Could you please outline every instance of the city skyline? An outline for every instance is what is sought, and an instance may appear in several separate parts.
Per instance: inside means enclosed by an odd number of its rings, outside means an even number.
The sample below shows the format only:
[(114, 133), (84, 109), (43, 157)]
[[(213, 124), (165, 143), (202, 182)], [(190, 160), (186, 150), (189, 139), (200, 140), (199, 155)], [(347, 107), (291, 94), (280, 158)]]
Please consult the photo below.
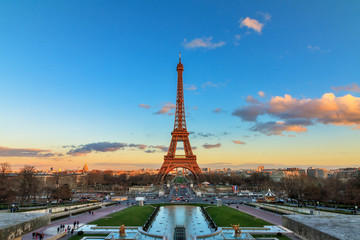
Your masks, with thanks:
[(159, 168), (166, 154), (174, 124), (174, 112), (176, 93), (178, 52), (182, 52), (184, 68), (185, 109), (190, 140), (200, 168), (254, 168), (260, 165), (268, 167), (359, 167), (360, 113), (360, 71), (357, 64), (360, 60), (360, 34), (357, 28), (359, 3), (330, 1), (325, 2), (289, 3), (281, 1), (259, 1), (255, 4), (230, 0), (226, 6), (218, 1), (169, 3), (165, 1), (155, 6), (150, 3), (79, 1), (71, 3), (40, 1), (36, 3), (16, 3), (8, 1), (0, 3), (0, 52), (0, 107), (2, 114), (0, 121), (0, 162), (9, 162), (15, 170), (27, 165), (33, 165), (40, 169), (56, 168), (75, 169), (87, 163), (90, 169), (120, 169)]

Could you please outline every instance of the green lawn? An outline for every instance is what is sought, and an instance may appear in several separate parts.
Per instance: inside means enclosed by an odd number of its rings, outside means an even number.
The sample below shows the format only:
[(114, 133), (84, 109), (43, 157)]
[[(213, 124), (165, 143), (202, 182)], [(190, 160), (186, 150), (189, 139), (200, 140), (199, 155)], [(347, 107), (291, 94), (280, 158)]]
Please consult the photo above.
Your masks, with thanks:
[(224, 227), (229, 227), (230, 225), (239, 224), (241, 228), (242, 227), (262, 227), (265, 225), (273, 225), (261, 219), (256, 218), (248, 214), (244, 213), (232, 208), (226, 206), (222, 206), (220, 207), (210, 207), (206, 208), (211, 217), (217, 225), (217, 226)]
[(126, 226), (140, 226), (144, 225), (144, 224), (154, 210), (154, 207), (150, 206), (142, 206), (144, 207), (137, 206), (133, 206), (123, 210), (109, 215), (103, 218), (94, 221), (89, 224), (96, 224), (99, 226), (119, 226), (123, 224)]
[(175, 183), (186, 183), (187, 181), (184, 177), (180, 176), (178, 178), (177, 176), (174, 180)]

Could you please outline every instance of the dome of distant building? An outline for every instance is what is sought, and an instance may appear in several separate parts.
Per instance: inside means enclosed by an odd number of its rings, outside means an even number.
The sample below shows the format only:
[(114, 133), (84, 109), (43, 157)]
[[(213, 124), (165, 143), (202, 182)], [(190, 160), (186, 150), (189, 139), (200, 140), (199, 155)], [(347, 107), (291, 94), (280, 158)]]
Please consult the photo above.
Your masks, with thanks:
[(86, 162), (82, 170), (84, 172), (88, 172), (88, 167)]

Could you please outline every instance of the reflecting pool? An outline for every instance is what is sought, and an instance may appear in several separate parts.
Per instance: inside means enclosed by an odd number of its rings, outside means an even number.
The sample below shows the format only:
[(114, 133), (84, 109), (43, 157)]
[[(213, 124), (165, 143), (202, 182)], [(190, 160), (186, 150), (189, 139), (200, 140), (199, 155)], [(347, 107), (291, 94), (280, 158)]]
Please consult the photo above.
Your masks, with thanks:
[(165, 206), (161, 207), (152, 225), (149, 229), (148, 232), (152, 234), (159, 235), (164, 235), (169, 237), (174, 235), (174, 230), (177, 225), (181, 225), (185, 226), (187, 236), (196, 236), (208, 234), (212, 232), (207, 223), (201, 211), (200, 207), (195, 206), (175, 205), (173, 206)]

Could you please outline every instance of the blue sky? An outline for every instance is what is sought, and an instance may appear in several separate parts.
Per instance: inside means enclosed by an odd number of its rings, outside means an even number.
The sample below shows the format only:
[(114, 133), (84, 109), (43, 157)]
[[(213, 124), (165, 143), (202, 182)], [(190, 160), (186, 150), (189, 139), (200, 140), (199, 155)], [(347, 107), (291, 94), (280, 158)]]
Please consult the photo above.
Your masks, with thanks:
[[(181, 50), (184, 69), (185, 97), (188, 130), (195, 132), (190, 139), (201, 166), (222, 167), (255, 166), (259, 164), (277, 165), (332, 166), (358, 164), (359, 151), (355, 143), (359, 141), (359, 122), (360, 44), (359, 16), (360, 5), (358, 1), (147, 1), (1, 1), (0, 6), (0, 144), (3, 148), (0, 160), (9, 162), (16, 167), (29, 163), (46, 169), (51, 165), (61, 167), (62, 160), (76, 163), (76, 168), (88, 160), (90, 168), (102, 165), (118, 169), (142, 166), (161, 167), (163, 152), (146, 153), (140, 149), (93, 149), (81, 156), (68, 155), (69, 149), (61, 146), (72, 145), (76, 148), (100, 142), (135, 144), (150, 146), (168, 146), (174, 118), (166, 114), (154, 114), (167, 104), (175, 102), (178, 54)], [(308, 98), (311, 109), (325, 93), (333, 93), (336, 97), (335, 102), (347, 94), (351, 94), (347, 107), (354, 103), (353, 109), (308, 113), (300, 100)], [(284, 112), (274, 114), (270, 102), (273, 97), (285, 97), (285, 93), (298, 100)], [(252, 121), (244, 120), (249, 112), (242, 111), (236, 116), (235, 111), (256, 104), (265, 112)], [(45, 150), (56, 155), (47, 157), (35, 154), (29, 158), (27, 149)], [(205, 144), (211, 145), (222, 144), (217, 148), (203, 148)], [(293, 111), (302, 112), (303, 116), (291, 115)], [(139, 107), (139, 103), (149, 105), (150, 108)], [(345, 112), (340, 120), (333, 118)], [(332, 139), (342, 140), (337, 145)], [(246, 144), (233, 144), (235, 140)], [(129, 161), (139, 165), (128, 165)], [(265, 94), (259, 97), (259, 91)], [(251, 95), (255, 100), (248, 100)]]

